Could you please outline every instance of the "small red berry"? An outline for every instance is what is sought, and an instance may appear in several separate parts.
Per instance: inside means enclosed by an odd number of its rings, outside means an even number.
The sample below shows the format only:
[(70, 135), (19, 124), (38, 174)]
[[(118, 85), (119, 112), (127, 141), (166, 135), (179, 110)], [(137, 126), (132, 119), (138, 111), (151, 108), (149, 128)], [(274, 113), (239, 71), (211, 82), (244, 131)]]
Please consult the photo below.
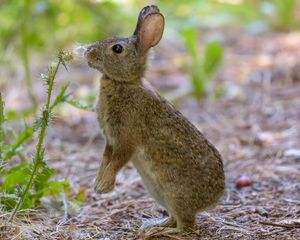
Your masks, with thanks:
[(249, 177), (245, 176), (240, 176), (236, 181), (235, 185), (237, 189), (238, 188), (239, 189), (244, 187), (251, 186), (253, 182), (252, 181)]

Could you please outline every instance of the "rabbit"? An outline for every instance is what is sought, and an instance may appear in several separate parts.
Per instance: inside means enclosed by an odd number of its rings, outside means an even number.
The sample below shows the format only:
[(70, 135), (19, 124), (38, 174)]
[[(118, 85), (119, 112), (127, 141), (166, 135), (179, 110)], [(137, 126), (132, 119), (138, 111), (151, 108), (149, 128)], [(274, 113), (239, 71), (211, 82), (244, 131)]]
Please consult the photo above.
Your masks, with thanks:
[(196, 214), (216, 205), (224, 190), (224, 175), (222, 159), (218, 151), (198, 130), (195, 126), (191, 123), (170, 103), (166, 100), (143, 78), (146, 70), (148, 53), (151, 48), (158, 44), (162, 37), (164, 28), (164, 17), (160, 12), (157, 6), (151, 5), (143, 8), (140, 12), (134, 34), (130, 37), (113, 37), (87, 45), (84, 55), (90, 67), (99, 70), (102, 74), (99, 98), (96, 109), (99, 123), (105, 137), (106, 145), (94, 187), (95, 191), (100, 194), (107, 193), (113, 190), (117, 173), (130, 161), (131, 161), (142, 179), (146, 187), (155, 200), (167, 210), (169, 218), (156, 222), (148, 227), (168, 227), (176, 232), (189, 231), (194, 228)]

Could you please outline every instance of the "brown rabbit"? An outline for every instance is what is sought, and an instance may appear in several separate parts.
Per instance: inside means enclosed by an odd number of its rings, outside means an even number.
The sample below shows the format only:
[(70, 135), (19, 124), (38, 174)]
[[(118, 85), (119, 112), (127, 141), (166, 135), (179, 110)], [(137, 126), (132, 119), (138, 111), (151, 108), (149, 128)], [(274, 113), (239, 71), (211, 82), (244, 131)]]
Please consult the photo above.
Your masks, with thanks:
[(117, 173), (131, 160), (141, 176), (145, 185), (156, 201), (166, 208), (169, 214), (169, 218), (152, 226), (176, 227), (175, 231), (186, 231), (193, 228), (196, 214), (215, 205), (224, 192), (224, 176), (222, 160), (220, 155), (214, 146), (177, 110), (167, 101), (158, 94), (143, 78), (146, 69), (147, 55), (150, 48), (158, 44), (162, 36), (164, 28), (164, 17), (154, 5), (143, 8), (140, 13), (134, 35), (128, 38), (114, 37), (88, 45), (85, 54), (89, 66), (98, 70), (104, 74), (101, 80), (100, 95), (97, 110), (100, 125), (103, 129), (106, 141), (106, 146), (95, 184), (95, 192), (100, 193), (106, 193), (113, 190)]

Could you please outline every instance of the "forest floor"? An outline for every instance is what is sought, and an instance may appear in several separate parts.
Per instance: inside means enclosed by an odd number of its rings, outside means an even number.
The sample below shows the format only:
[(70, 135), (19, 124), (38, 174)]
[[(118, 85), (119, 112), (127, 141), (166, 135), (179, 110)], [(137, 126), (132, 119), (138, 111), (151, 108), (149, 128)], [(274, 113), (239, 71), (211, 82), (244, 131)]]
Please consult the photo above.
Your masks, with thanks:
[[(71, 195), (82, 195), (86, 200), (79, 206), (69, 201), (68, 213), (64, 214), (64, 205), (60, 202), (45, 202), (41, 208), (20, 213), (11, 225), (0, 233), (0, 239), (100, 239), (104, 240), (115, 239), (219, 239), (300, 239), (300, 48), (300, 33), (270, 34), (252, 36), (234, 33), (224, 39), (225, 55), (224, 64), (213, 86), (221, 86), (226, 90), (224, 97), (215, 99), (211, 97), (205, 100), (199, 101), (184, 96), (184, 91), (190, 88), (188, 76), (181, 71), (176, 64), (184, 54), (173, 44), (161, 44), (148, 75), (149, 80), (168, 98), (173, 100), (182, 113), (214, 143), (223, 156), (226, 175), (226, 191), (219, 204), (212, 210), (197, 215), (197, 228), (192, 234), (171, 235), (161, 232), (139, 232), (140, 225), (149, 218), (160, 218), (166, 216), (166, 211), (157, 205), (148, 193), (132, 165), (126, 166), (118, 176), (116, 187), (112, 193), (101, 195), (95, 194), (92, 188), (103, 149), (104, 142), (94, 113), (75, 109), (66, 105), (50, 129), (47, 138), (47, 150), (50, 165), (58, 170), (57, 179), (67, 178), (71, 187)], [(93, 85), (94, 72), (83, 65), (71, 66), (68, 72), (59, 76), (72, 81), (72, 87), (82, 92), (95, 91), (99, 88)], [(17, 101), (21, 106), (25, 96), (17, 94), (21, 87), (14, 86), (14, 90), (7, 90), (9, 96), (6, 100), (6, 106), (15, 107)], [(237, 188), (236, 184), (241, 176), (247, 176), (252, 182), (248, 187)], [(6, 219), (9, 214), (0, 211), (0, 221)]]

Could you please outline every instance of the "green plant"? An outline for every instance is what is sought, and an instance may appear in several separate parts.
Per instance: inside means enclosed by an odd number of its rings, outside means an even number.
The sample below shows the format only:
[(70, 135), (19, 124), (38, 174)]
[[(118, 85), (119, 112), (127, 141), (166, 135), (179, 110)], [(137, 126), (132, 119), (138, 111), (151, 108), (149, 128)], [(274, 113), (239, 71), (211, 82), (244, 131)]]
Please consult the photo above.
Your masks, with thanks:
[(276, 22), (275, 24), (281, 29), (285, 30), (289, 30), (294, 27), (295, 27), (297, 22), (296, 14), (297, 4), (300, 3), (296, 1), (298, 0), (275, 0), (271, 2), (275, 5), (277, 15), (276, 18)]
[[(51, 168), (47, 165), (47, 161), (45, 157), (45, 151), (44, 144), (47, 128), (53, 118), (53, 111), (58, 104), (64, 102), (68, 95), (66, 92), (68, 84), (62, 87), (58, 95), (52, 101), (52, 95), (56, 74), (61, 64), (66, 67), (65, 61), (70, 60), (70, 56), (62, 52), (60, 52), (58, 56), (58, 62), (53, 63), (49, 68), (47, 75), (42, 74), (42, 78), (47, 88), (47, 99), (39, 118), (38, 117), (32, 126), (26, 125), (24, 130), (19, 134), (13, 144), (5, 145), (1, 146), (2, 152), (2, 160), (7, 162), (12, 159), (13, 156), (18, 155), (22, 161), (18, 164), (15, 164), (2, 170), (0, 177), (4, 179), (3, 183), (0, 187), (2, 194), (0, 202), (7, 210), (14, 209), (8, 221), (12, 221), (19, 209), (24, 208), (31, 208), (37, 206), (39, 203), (42, 196), (49, 195), (55, 196), (62, 191), (67, 190), (68, 186), (67, 182), (65, 181), (60, 182), (50, 181), (50, 178), (55, 175), (55, 170)], [(31, 141), (35, 132), (38, 132), (38, 137), (32, 162), (22, 155), (22, 145), (29, 141)], [(4, 121), (3, 101), (0, 98), (0, 129), (3, 130), (2, 125)], [(0, 141), (1, 145), (3, 141)]]
[(3, 158), (2, 153), (3, 149), (2, 151), (4, 144), (4, 136), (5, 138), (4, 131), (4, 125), (3, 127), (5, 119), (4, 116), (4, 103), (2, 99), (2, 95), (0, 91), (0, 173), (1, 171), (4, 160), (3, 162)]
[(185, 29), (182, 33), (183, 38), (188, 52), (191, 57), (191, 66), (189, 66), (188, 71), (190, 75), (193, 88), (194, 95), (198, 98), (203, 97), (207, 90), (208, 84), (210, 80), (214, 77), (221, 63), (223, 55), (223, 49), (219, 42), (215, 41), (210, 41), (205, 47), (204, 54), (205, 55), (201, 56), (198, 49), (198, 33), (197, 29), (193, 28), (188, 28), (190, 29)]
[(91, 104), (87, 105), (85, 105), (78, 101), (74, 100), (70, 98), (67, 98), (63, 101), (74, 107), (81, 110), (91, 111), (95, 111), (95, 106)]
[(28, 52), (29, 49), (28, 44), (29, 44), (28, 29), (30, 15), (32, 2), (31, 0), (25, 0), (24, 2), (21, 26), (20, 30), (21, 32), (21, 56), (23, 64), (24, 72), (25, 85), (26, 85), (29, 96), (35, 108), (37, 107), (37, 100), (34, 94), (33, 95), (33, 90), (30, 71), (30, 60)]
[(135, 22), (135, 14), (130, 13), (130, 8), (122, 8), (126, 4), (113, 1), (69, 1), (19, 0), (0, 1), (0, 20), (1, 24), (0, 39), (0, 64), (6, 64), (3, 69), (12, 69), (16, 72), (20, 70), (18, 61), (21, 60), (23, 74), (24, 84), (27, 89), (27, 93), (34, 107), (38, 105), (33, 91), (34, 79), (31, 75), (31, 69), (33, 65), (32, 55), (37, 56), (45, 56), (58, 48), (68, 48), (74, 43), (74, 39), (80, 42), (93, 42), (103, 37), (122, 32), (128, 33), (119, 23), (124, 21)]

